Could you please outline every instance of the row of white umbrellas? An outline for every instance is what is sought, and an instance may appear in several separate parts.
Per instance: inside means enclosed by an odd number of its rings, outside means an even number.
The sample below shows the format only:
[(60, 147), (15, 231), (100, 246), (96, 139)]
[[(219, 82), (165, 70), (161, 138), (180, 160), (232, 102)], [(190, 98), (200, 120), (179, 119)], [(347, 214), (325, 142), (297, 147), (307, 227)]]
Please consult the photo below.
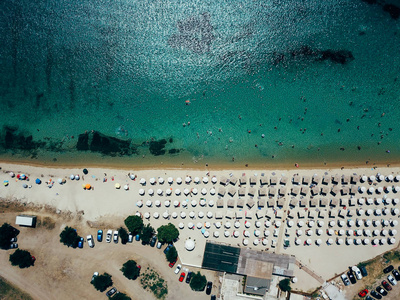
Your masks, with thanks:
[[(386, 191), (387, 192), (391, 192), (390, 191), (397, 193), (400, 191), (400, 186), (386, 187), (381, 187), (376, 188), (374, 187), (370, 187), (368, 188), (364, 186), (357, 187), (360, 194), (367, 192), (369, 194), (375, 194), (373, 193), (381, 194)], [(386, 190), (384, 189), (386, 188)]]
[[(153, 177), (149, 179), (149, 183), (153, 185), (157, 184), (164, 184), (165, 182), (164, 178), (163, 177), (159, 177), (157, 178)], [(183, 181), (182, 177), (178, 177), (175, 179), (172, 177), (168, 177), (167, 180), (168, 184), (173, 184), (175, 181), (178, 185), (183, 183)], [(205, 184), (209, 182), (209, 181), (208, 177), (204, 176), (201, 180), (199, 177), (194, 177), (193, 182), (198, 185), (201, 181)], [(192, 177), (190, 176), (186, 176), (184, 180), (185, 183), (188, 184), (192, 182)], [(139, 182), (141, 185), (145, 185), (147, 182), (145, 178), (141, 178)], [(217, 183), (217, 179), (214, 175), (211, 180), (212, 183)]]
[[(326, 242), (327, 245), (333, 245), (335, 242), (337, 245), (341, 245), (345, 243), (347, 245), (368, 245), (371, 243), (374, 245), (376, 245), (395, 244), (396, 243), (396, 239), (392, 237), (386, 239), (384, 238), (380, 239), (376, 238), (371, 240), (367, 238), (363, 239), (359, 239), (345, 238), (347, 239), (337, 238), (335, 241), (331, 238), (327, 239)], [(304, 241), (304, 244), (300, 238), (296, 238), (295, 240), (295, 244), (297, 245), (301, 245), (302, 243), (305, 245), (311, 245), (314, 243), (318, 246), (322, 244), (322, 239), (313, 240), (309, 238)]]
[(400, 175), (396, 175), (396, 176), (391, 175), (385, 176), (379, 173), (375, 176), (376, 175), (372, 175), (368, 176), (364, 175), (360, 178), (361, 180), (361, 182), (371, 182), (375, 181), (375, 180), (379, 182), (384, 181), (391, 182), (395, 180), (398, 182), (400, 181)]
[[(348, 219), (347, 222), (343, 220), (334, 221), (334, 220), (329, 221), (328, 224), (329, 227), (333, 227), (337, 225), (340, 227), (343, 227), (347, 225), (349, 227), (358, 226), (356, 227), (364, 226), (368, 226), (366, 227), (373, 225), (374, 227), (381, 226), (387, 226), (391, 225), (393, 227), (398, 225), (398, 221), (396, 220), (368, 220), (370, 219), (364, 220), (356, 219), (355, 221), (351, 219)], [(297, 226), (300, 228), (306, 225), (311, 228), (312, 226), (313, 228), (316, 223), (318, 227), (323, 227), (325, 224), (325, 222), (321, 220), (316, 221), (310, 220), (307, 222), (300, 220), (297, 222)], [(289, 227), (293, 227), (294, 225), (294, 221), (290, 220), (287, 221), (287, 226)], [(270, 227), (266, 224), (270, 221), (266, 221), (265, 223), (266, 227)]]
[[(169, 188), (165, 190), (165, 191), (161, 189), (157, 189), (157, 191), (154, 191), (156, 190), (150, 188), (149, 190), (148, 188), (147, 194), (151, 196), (155, 195), (155, 193), (160, 196), (164, 195), (164, 193), (168, 196), (172, 195), (173, 193), (177, 196), (181, 195), (182, 191), (179, 189), (175, 189), (174, 193), (172, 188)], [(191, 189), (185, 188), (182, 193), (186, 196), (190, 194), (197, 195), (199, 192), (197, 188), (193, 188)], [(202, 195), (206, 195), (209, 192), (211, 196), (216, 194), (216, 192), (215, 188), (212, 188), (208, 191), (206, 188), (202, 188), (200, 192), (201, 192)], [(144, 196), (146, 192), (145, 189), (142, 188), (138, 190), (139, 194), (139, 195)]]
[(379, 205), (383, 203), (383, 204), (388, 205), (392, 204), (395, 205), (399, 204), (399, 198), (395, 198), (393, 199), (389, 197), (385, 197), (381, 198), (374, 198), (376, 199), (370, 198), (359, 198), (356, 202), (360, 205), (368, 204), (366, 205)]
[[(178, 207), (182, 205), (183, 207), (187, 207), (189, 202), (190, 203), (192, 207), (196, 207), (198, 203), (201, 207), (205, 207), (207, 203), (203, 198), (199, 203), (195, 200), (189, 201), (183, 201), (181, 202), (177, 200), (172, 201), (170, 200), (165, 200), (164, 202), (164, 206), (166, 207), (170, 207), (172, 203), (174, 207)], [(148, 207), (152, 207), (154, 203), (150, 200), (146, 200), (145, 205)], [(136, 202), (136, 206), (137, 206), (141, 208), (144, 204), (143, 200), (140, 200)], [(154, 204), (157, 207), (161, 207), (162, 202), (160, 200), (156, 200), (155, 199)], [(214, 206), (214, 202), (215, 201), (212, 200), (208, 201), (208, 206), (212, 207)]]

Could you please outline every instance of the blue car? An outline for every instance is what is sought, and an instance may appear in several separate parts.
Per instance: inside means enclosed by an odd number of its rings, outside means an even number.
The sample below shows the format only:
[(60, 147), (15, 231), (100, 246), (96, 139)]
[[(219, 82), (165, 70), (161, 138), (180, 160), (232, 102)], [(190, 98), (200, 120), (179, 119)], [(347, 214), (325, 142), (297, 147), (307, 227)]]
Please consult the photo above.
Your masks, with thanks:
[(80, 239), (78, 243), (78, 248), (83, 248), (84, 238), (82, 237), (80, 237)]
[(135, 237), (135, 240), (138, 241), (140, 240), (140, 236), (138, 233)]
[(98, 230), (97, 235), (97, 240), (98, 242), (102, 242), (103, 238), (103, 231), (102, 230)]
[(164, 255), (165, 254), (169, 251), (171, 247), (174, 247), (172, 246), (174, 245), (170, 244), (164, 249), (163, 253), (164, 251)]

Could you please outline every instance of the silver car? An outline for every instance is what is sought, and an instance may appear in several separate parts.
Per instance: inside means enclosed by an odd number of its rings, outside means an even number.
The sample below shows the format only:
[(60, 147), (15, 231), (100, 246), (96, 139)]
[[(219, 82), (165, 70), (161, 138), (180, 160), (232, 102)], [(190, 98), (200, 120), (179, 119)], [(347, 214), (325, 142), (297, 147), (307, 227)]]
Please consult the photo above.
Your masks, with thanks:
[(388, 280), (393, 286), (397, 284), (397, 280), (391, 275), (388, 275), (387, 280), (388, 278)]
[(118, 231), (114, 231), (113, 235), (113, 239), (114, 243), (118, 243)]
[(361, 272), (359, 268), (356, 266), (354, 266), (351, 268), (353, 272), (354, 272), (357, 279), (357, 280), (361, 280), (362, 278)]
[(93, 248), (94, 246), (93, 236), (92, 235), (88, 235), (87, 238), (87, 242), (89, 246), (89, 247)]

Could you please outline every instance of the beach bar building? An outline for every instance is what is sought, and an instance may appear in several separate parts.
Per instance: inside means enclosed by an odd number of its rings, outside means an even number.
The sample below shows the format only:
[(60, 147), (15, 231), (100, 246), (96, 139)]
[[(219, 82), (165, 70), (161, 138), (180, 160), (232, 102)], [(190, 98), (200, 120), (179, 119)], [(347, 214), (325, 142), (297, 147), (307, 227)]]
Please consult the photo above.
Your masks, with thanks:
[(36, 225), (36, 216), (22, 215), (20, 215), (16, 217), (16, 225), (18, 225), (28, 227), (35, 227)]

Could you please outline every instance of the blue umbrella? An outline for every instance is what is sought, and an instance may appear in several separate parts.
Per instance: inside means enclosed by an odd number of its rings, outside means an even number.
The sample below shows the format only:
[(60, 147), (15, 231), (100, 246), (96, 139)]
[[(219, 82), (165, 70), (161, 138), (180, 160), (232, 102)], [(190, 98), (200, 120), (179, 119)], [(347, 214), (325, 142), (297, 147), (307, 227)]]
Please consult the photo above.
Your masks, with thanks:
[(38, 177), (35, 182), (37, 183), (35, 184), (41, 184), (41, 181)]

